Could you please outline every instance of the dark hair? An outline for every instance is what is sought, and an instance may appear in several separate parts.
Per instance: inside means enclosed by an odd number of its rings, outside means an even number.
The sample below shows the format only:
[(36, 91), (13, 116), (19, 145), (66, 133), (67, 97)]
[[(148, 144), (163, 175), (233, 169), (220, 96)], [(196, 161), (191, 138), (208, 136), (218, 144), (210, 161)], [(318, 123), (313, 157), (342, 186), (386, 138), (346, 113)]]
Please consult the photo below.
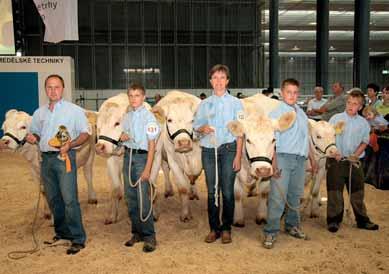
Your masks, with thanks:
[(202, 98), (206, 98), (206, 94), (205, 93), (201, 93), (199, 96), (200, 98), (204, 97)]
[(218, 64), (216, 65), (215, 65), (210, 69), (209, 74), (209, 79), (211, 79), (214, 73), (220, 71), (220, 72), (224, 72), (226, 75), (228, 80), (229, 78), (230, 80), (230, 74), (229, 69), (226, 65)]
[(372, 89), (373, 89), (375, 93), (378, 93), (379, 91), (379, 86), (377, 84), (373, 83), (369, 83), (367, 86), (367, 89), (371, 88)]
[(292, 85), (298, 87), (300, 87), (300, 85), (298, 81), (296, 79), (292, 78), (288, 78), (288, 79), (283, 80), (281, 85), (281, 89), (285, 88), (286, 85)]
[(146, 92), (144, 86), (142, 84), (135, 82), (133, 83), (131, 83), (128, 89), (128, 93), (131, 90), (140, 90), (144, 96)]
[(60, 75), (56, 74), (52, 74), (48, 76), (45, 80), (45, 88), (48, 80), (48, 79), (52, 78), (56, 78), (60, 80), (62, 84), (63, 89), (65, 86), (64, 80)]
[(347, 98), (351, 97), (354, 98), (359, 98), (361, 100), (361, 104), (364, 105), (365, 103), (365, 97), (363, 92), (358, 88), (353, 88), (355, 89), (351, 89), (348, 93)]
[(267, 96), (272, 93), (269, 89), (264, 89), (263, 91), (262, 89), (262, 94), (263, 94)]

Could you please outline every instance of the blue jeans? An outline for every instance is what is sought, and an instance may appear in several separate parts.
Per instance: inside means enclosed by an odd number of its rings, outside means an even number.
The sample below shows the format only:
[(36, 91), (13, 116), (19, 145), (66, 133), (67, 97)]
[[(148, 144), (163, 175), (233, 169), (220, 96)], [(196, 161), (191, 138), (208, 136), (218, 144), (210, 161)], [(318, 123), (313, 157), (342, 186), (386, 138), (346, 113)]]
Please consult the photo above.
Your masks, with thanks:
[[(123, 168), (125, 196), (127, 201), (128, 208), (128, 212), (131, 222), (131, 226), (132, 234), (135, 235), (136, 234), (140, 236), (142, 240), (146, 241), (151, 240), (155, 240), (155, 234), (153, 214), (152, 214), (145, 223), (140, 220), (139, 203), (139, 193), (138, 191), (139, 185), (136, 187), (131, 187), (129, 183), (129, 162), (130, 154), (129, 150), (126, 150), (124, 158)], [(142, 173), (145, 167), (147, 160), (147, 154), (132, 154), (131, 171), (131, 180), (133, 184), (138, 180)], [(142, 209), (143, 216), (141, 217), (145, 218), (150, 209), (150, 186), (148, 182), (143, 181), (139, 184), (142, 184), (142, 193), (143, 211)]]
[[(217, 148), (218, 166), (218, 183), (219, 187), (218, 192), (222, 191), (223, 202), (222, 221), (220, 225), (219, 208), (215, 204), (215, 153), (213, 148), (208, 148), (202, 147), (202, 162), (205, 173), (206, 181), (208, 192), (208, 216), (210, 229), (214, 231), (230, 231), (233, 220), (235, 202), (234, 197), (234, 182), (236, 174), (233, 170), (233, 163), (236, 153), (236, 142), (221, 145)], [(220, 198), (218, 202), (220, 206)]]
[(54, 225), (56, 236), (62, 239), (67, 239), (72, 241), (73, 243), (84, 244), (86, 239), (86, 236), (82, 221), (80, 206), (78, 199), (77, 178), (76, 155), (75, 151), (71, 150), (68, 153), (71, 163), (71, 172), (66, 173), (65, 161), (58, 159), (58, 153), (46, 154), (48, 153), (42, 153), (41, 175), (44, 185), (47, 201), (54, 218)]
[[(277, 153), (277, 161), (278, 169), (281, 170), (281, 177), (277, 179), (273, 178), (271, 180), (271, 190), (269, 195), (268, 208), (268, 214), (267, 223), (264, 228), (265, 234), (269, 234), (276, 235), (280, 230), (280, 219), (283, 213), (285, 206), (285, 197), (290, 206), (296, 209), (300, 207), (300, 199), (303, 194), (304, 189), (305, 171), (305, 164), (306, 158), (302, 156), (291, 154), (281, 153)], [(300, 220), (299, 210), (287, 209), (285, 217), (285, 228), (287, 229), (295, 226), (299, 226)], [(275, 184), (277, 184), (281, 188), (283, 193), (281, 194), (278, 188)]]

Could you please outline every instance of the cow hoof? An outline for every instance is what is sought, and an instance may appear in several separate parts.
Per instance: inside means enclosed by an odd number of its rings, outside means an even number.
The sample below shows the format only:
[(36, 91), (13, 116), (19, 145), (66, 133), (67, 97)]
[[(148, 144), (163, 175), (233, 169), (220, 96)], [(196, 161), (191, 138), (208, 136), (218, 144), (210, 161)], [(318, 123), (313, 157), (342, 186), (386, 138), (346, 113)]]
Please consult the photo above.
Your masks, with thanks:
[(105, 219), (104, 224), (105, 225), (109, 225), (113, 223), (112, 219)]
[(43, 218), (47, 220), (50, 220), (51, 218), (51, 214), (49, 213), (45, 213), (44, 215), (43, 213)]
[(190, 215), (185, 215), (187, 216), (180, 216), (180, 221), (185, 223), (191, 221), (192, 218), (194, 218)]
[(199, 198), (198, 194), (190, 194), (189, 197), (190, 200), (199, 200)]
[(172, 191), (165, 191), (164, 196), (165, 198), (172, 197), (174, 196), (174, 192)]
[(88, 204), (95, 204), (96, 205), (98, 203), (97, 199), (88, 199)]
[(265, 219), (263, 218), (256, 218), (256, 224), (259, 225), (266, 224), (267, 223)]
[(246, 224), (237, 222), (233, 224), (233, 226), (241, 228), (245, 227), (245, 225)]

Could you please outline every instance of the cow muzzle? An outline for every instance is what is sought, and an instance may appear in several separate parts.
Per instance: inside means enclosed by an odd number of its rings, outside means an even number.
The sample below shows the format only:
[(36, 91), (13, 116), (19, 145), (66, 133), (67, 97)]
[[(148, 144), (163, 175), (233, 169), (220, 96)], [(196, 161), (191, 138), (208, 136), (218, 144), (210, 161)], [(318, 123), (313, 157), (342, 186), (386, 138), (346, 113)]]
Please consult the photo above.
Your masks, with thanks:
[(175, 150), (177, 152), (181, 153), (185, 153), (191, 151), (193, 149), (192, 145), (192, 141), (189, 139), (180, 139), (174, 142)]

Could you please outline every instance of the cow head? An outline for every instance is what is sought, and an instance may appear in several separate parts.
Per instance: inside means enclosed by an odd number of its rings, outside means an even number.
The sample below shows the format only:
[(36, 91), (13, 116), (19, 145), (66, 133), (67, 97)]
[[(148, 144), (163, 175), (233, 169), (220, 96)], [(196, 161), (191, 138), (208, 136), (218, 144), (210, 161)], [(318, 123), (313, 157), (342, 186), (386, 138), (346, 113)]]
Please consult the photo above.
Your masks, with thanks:
[(97, 118), (97, 131), (98, 139), (96, 145), (96, 153), (103, 156), (120, 155), (122, 151), (119, 146), (119, 139), (123, 131), (122, 120), (125, 113), (126, 109), (120, 106), (118, 103), (109, 102), (104, 104), (99, 111)]
[(256, 178), (268, 177), (273, 174), (272, 164), (275, 142), (275, 131), (283, 131), (292, 126), (295, 120), (296, 116), (295, 112), (289, 112), (284, 114), (278, 119), (271, 119), (264, 115), (254, 115), (247, 117), (239, 121), (233, 121), (228, 124), (228, 127), (234, 136), (240, 136), (244, 137), (244, 152), (250, 164), (250, 175)]
[(310, 119), (309, 122), (310, 142), (313, 147), (316, 154), (323, 156), (334, 157), (337, 152), (338, 152), (335, 143), (335, 139), (337, 132), (341, 133), (344, 128), (344, 121), (339, 122), (334, 126), (329, 123), (325, 121), (315, 121)]
[(152, 111), (166, 130), (166, 136), (174, 145), (174, 149), (176, 152), (183, 153), (191, 151), (193, 143), (193, 125), (194, 115), (201, 100), (193, 96), (178, 97), (174, 99), (169, 99), (169, 93), (166, 97), (170, 102), (164, 102), (164, 98), (155, 106), (153, 107)]
[(30, 115), (25, 112), (12, 109), (7, 112), (5, 116), (5, 120), (2, 126), (2, 130), (4, 131), (4, 135), (0, 141), (0, 148), (4, 148), (8, 149), (15, 150), (21, 146), (25, 143), (25, 138), (29, 130), (31, 124), (32, 118)]

